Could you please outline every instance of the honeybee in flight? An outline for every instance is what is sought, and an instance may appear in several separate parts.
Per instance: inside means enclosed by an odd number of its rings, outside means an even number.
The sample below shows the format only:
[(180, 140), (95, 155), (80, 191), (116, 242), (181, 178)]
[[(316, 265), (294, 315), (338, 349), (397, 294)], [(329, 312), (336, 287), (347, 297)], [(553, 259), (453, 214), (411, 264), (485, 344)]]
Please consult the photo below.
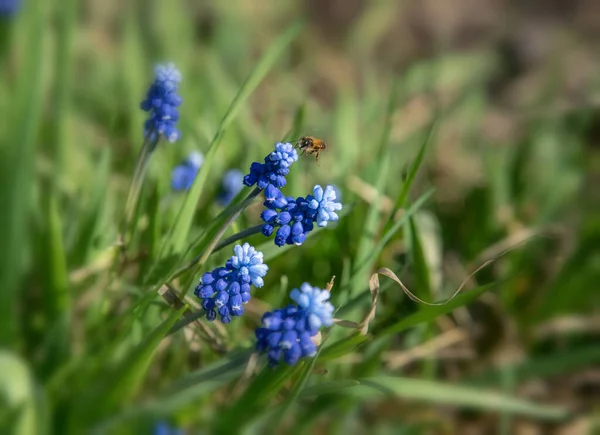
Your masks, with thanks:
[(305, 136), (296, 141), (295, 148), (302, 150), (301, 154), (314, 154), (318, 163), (319, 157), (319, 151), (326, 149), (326, 143), (321, 140), (316, 138), (312, 136)]

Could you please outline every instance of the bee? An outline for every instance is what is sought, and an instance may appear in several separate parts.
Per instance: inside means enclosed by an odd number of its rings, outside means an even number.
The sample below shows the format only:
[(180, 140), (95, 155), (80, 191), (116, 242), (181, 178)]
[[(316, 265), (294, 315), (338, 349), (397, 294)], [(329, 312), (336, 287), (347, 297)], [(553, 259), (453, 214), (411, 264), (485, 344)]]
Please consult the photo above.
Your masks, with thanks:
[(302, 150), (301, 154), (314, 154), (318, 163), (319, 157), (319, 151), (326, 149), (326, 143), (321, 140), (316, 138), (312, 136), (305, 136), (296, 141), (295, 148)]

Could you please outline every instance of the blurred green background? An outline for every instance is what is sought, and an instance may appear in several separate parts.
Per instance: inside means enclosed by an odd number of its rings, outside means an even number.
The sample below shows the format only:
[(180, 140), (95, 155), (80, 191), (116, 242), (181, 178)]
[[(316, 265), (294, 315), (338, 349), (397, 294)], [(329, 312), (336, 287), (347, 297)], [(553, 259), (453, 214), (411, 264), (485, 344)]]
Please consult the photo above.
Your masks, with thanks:
[[(0, 415), (1, 433), (154, 433), (163, 423), (190, 433), (424, 433), (581, 434), (594, 432), (600, 403), (600, 189), (600, 6), (596, 1), (412, 0), (204, 1), (24, 0), (19, 11), (0, 20), (0, 181)], [(201, 273), (217, 266), (232, 254), (227, 246), (190, 271), (174, 274), (205, 249), (222, 208), (214, 201), (224, 172), (234, 167), (245, 171), (289, 134), (318, 136), (329, 144), (317, 164), (312, 157), (301, 157), (289, 176), (286, 195), (307, 195), (315, 184), (334, 184), (340, 188), (345, 211), (338, 224), (312, 233), (303, 246), (278, 248), (260, 234), (245, 238), (264, 253), (270, 269), (264, 287), (255, 291), (244, 316), (227, 325), (186, 320), (156, 292), (168, 284), (196, 312), (200, 306), (192, 293)], [(466, 282), (464, 292), (449, 304), (435, 308), (411, 301), (391, 280), (383, 277), (375, 316), (366, 335), (336, 326), (326, 332), (319, 357), (290, 368), (269, 369), (251, 355), (255, 329), (265, 311), (288, 304), (287, 292), (306, 281), (321, 288), (335, 275), (332, 297), (339, 318), (360, 321), (370, 309), (369, 276), (380, 267), (390, 268), (420, 298), (433, 302), (448, 298), (474, 269), (491, 259), (496, 260)], [(152, 79), (154, 63), (172, 60), (182, 73), (181, 140), (175, 144), (162, 142), (152, 156), (127, 250), (118, 245), (119, 224), (143, 135), (144, 113), (138, 108)], [(186, 195), (170, 192), (170, 170), (194, 149), (207, 156), (194, 188)], [(261, 202), (255, 202), (227, 230), (225, 237), (260, 223)]]

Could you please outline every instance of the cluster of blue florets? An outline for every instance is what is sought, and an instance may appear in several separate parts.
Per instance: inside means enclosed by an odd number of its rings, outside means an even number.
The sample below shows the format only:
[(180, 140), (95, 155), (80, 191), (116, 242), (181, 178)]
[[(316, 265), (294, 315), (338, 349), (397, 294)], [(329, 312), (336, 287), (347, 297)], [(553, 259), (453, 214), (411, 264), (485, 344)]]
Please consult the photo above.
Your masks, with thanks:
[(255, 333), (257, 338), (257, 351), (268, 352), (269, 365), (276, 366), (282, 358), (288, 365), (295, 365), (301, 357), (314, 357), (317, 351), (317, 345), (313, 340), (322, 326), (331, 326), (333, 322), (333, 316), (334, 306), (329, 302), (330, 292), (313, 286), (308, 283), (304, 283), (297, 289), (292, 290), (289, 297), (297, 304), (291, 304), (284, 308), (265, 313), (262, 319), (262, 326), (256, 329)]
[(223, 323), (229, 323), (232, 316), (240, 316), (244, 313), (243, 305), (250, 300), (250, 289), (252, 284), (260, 289), (264, 284), (263, 278), (268, 270), (268, 266), (263, 263), (263, 254), (247, 243), (243, 245), (236, 245), (234, 249), (235, 254), (226, 263), (225, 267), (219, 267), (210, 272), (204, 274), (195, 290), (195, 295), (202, 300), (202, 305), (206, 312), (206, 318), (210, 321), (216, 320), (217, 311)]
[(141, 104), (142, 109), (150, 113), (149, 119), (145, 121), (145, 136), (149, 135), (149, 140), (154, 141), (158, 140), (159, 135), (163, 136), (170, 142), (176, 142), (180, 137), (180, 133), (176, 126), (179, 117), (179, 113), (177, 107), (181, 105), (182, 99), (177, 93), (178, 86), (181, 81), (181, 75), (178, 69), (171, 63), (164, 65), (159, 65), (155, 67), (155, 77), (154, 81), (148, 90), (146, 97)]
[(277, 227), (275, 238), (275, 245), (280, 246), (287, 244), (301, 245), (305, 240), (307, 235), (313, 228), (315, 223), (321, 227), (325, 227), (329, 222), (338, 220), (339, 216), (336, 212), (342, 209), (342, 204), (335, 201), (336, 195), (333, 186), (326, 186), (324, 191), (321, 186), (316, 185), (313, 190), (313, 194), (306, 197), (285, 197), (281, 191), (270, 184), (265, 191), (265, 200), (264, 204), (267, 208), (262, 212), (261, 217), (265, 223), (262, 227), (262, 233), (269, 238)]
[(171, 186), (174, 191), (186, 191), (190, 189), (204, 161), (204, 157), (202, 153), (198, 151), (194, 151), (187, 156), (183, 162), (178, 165), (172, 170), (171, 179)]
[(278, 188), (285, 186), (286, 182), (285, 176), (289, 173), (291, 164), (298, 160), (298, 154), (291, 143), (277, 143), (275, 147), (275, 151), (271, 152), (264, 160), (264, 163), (254, 162), (251, 164), (250, 173), (244, 177), (243, 182), (246, 186), (252, 186), (256, 184), (259, 188), (264, 189), (271, 185)]

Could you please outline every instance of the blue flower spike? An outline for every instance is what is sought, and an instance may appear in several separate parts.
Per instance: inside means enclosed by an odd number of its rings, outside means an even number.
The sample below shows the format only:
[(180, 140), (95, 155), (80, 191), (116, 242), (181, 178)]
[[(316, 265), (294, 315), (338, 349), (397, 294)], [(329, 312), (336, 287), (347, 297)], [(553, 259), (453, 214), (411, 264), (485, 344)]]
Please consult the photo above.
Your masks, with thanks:
[(202, 153), (198, 151), (194, 151), (188, 155), (184, 161), (173, 169), (171, 176), (171, 186), (174, 191), (186, 191), (190, 189), (204, 161), (204, 157)]
[(243, 305), (249, 301), (251, 284), (260, 289), (264, 284), (263, 278), (268, 270), (268, 266), (263, 263), (263, 254), (247, 243), (234, 246), (234, 255), (227, 261), (225, 267), (220, 267), (204, 274), (195, 290), (194, 294), (202, 300), (202, 305), (206, 312), (207, 320), (212, 321), (216, 319), (218, 314), (222, 323), (231, 323), (231, 316), (241, 316), (244, 311)]
[(229, 169), (223, 176), (221, 184), (221, 188), (219, 193), (217, 197), (219, 203), (223, 206), (227, 206), (240, 191), (243, 187), (244, 174), (238, 169)]
[(177, 108), (182, 102), (182, 98), (178, 95), (177, 90), (182, 78), (180, 72), (172, 63), (155, 66), (155, 76), (154, 81), (147, 91), (146, 98), (141, 102), (141, 107), (144, 111), (149, 112), (149, 117), (145, 122), (145, 136), (149, 135), (149, 140), (153, 142), (157, 141), (160, 136), (164, 137), (170, 142), (176, 142), (180, 137), (180, 132), (176, 127), (179, 116)]
[(282, 192), (273, 185), (269, 185), (265, 190), (265, 200), (264, 204), (266, 208), (260, 216), (264, 223), (261, 230), (263, 234), (268, 237), (275, 233), (275, 245), (280, 246), (287, 244), (300, 245), (304, 243), (309, 232), (313, 230), (315, 222), (319, 227), (325, 227), (328, 223), (339, 219), (337, 212), (342, 209), (342, 204), (336, 201), (336, 193), (333, 186), (328, 186), (324, 189), (318, 185), (314, 187), (313, 194), (306, 197), (285, 197)]
[(286, 177), (289, 173), (291, 164), (298, 160), (298, 154), (291, 143), (277, 143), (275, 146), (275, 151), (271, 152), (264, 160), (264, 163), (255, 162), (251, 164), (250, 171), (243, 179), (243, 183), (247, 186), (252, 186), (256, 184), (260, 189), (265, 189), (270, 185), (281, 189), (286, 183)]
[(317, 350), (316, 337), (321, 328), (333, 325), (333, 318), (334, 306), (329, 302), (330, 292), (313, 286), (308, 283), (303, 283), (299, 289), (293, 289), (290, 294), (290, 298), (297, 304), (291, 304), (284, 308), (265, 313), (262, 319), (262, 326), (256, 329), (255, 333), (257, 338), (257, 350), (268, 354), (268, 358), (270, 366), (277, 366), (281, 360), (290, 365), (295, 365), (302, 357), (315, 357)]
[(17, 13), (21, 6), (21, 0), (0, 0), (0, 18), (11, 18)]

